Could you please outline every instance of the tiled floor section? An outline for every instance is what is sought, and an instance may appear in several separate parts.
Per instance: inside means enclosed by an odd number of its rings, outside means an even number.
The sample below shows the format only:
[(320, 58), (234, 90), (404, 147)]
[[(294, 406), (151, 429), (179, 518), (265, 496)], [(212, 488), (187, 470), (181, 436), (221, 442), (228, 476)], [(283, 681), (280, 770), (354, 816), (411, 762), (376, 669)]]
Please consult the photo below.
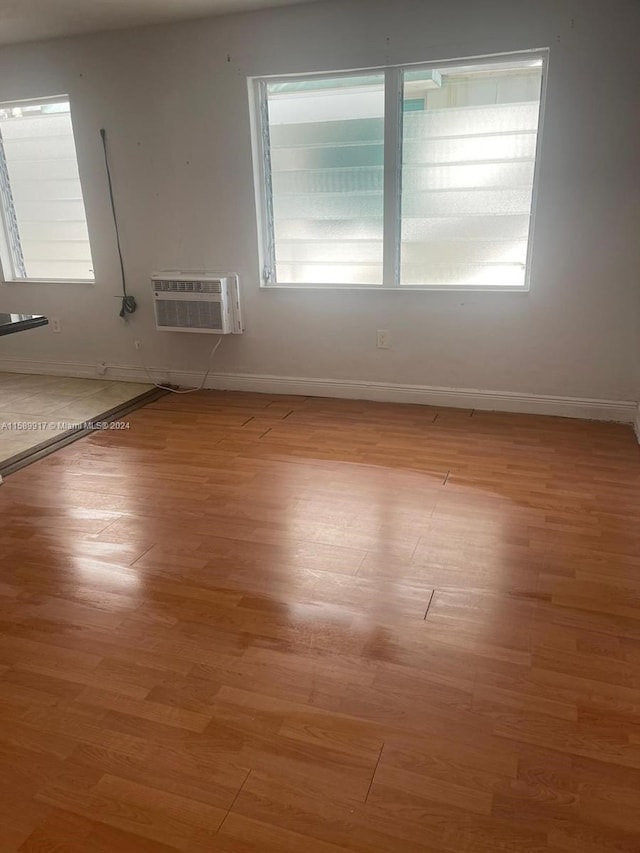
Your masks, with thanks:
[(36, 375), (0, 373), (0, 463), (67, 431), (70, 426), (93, 420), (108, 411), (138, 396), (153, 387), (147, 384)]

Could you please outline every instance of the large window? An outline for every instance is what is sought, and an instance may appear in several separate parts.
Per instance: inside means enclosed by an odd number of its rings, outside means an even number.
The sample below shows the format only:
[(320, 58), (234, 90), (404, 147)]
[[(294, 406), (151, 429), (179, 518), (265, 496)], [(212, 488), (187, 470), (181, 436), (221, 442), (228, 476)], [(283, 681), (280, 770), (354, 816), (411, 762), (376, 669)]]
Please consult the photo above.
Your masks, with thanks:
[(78, 170), (69, 103), (65, 97), (40, 101), (27, 101), (0, 105), (0, 255), (4, 280), (92, 281), (94, 277), (84, 204)]
[(545, 56), (542, 51), (514, 55), (368, 72), (255, 80), (257, 185), (263, 285), (460, 289), (527, 289), (536, 160)]

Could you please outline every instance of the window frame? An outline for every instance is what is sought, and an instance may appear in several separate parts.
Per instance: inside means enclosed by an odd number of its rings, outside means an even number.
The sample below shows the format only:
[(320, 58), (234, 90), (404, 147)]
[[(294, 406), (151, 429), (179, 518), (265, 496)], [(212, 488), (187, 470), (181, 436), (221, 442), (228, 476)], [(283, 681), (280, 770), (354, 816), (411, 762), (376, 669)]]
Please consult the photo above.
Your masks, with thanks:
[[(4, 285), (41, 284), (69, 284), (92, 285), (96, 283), (95, 270), (93, 278), (47, 277), (16, 276), (14, 256), (11, 246), (11, 240), (4, 201), (0, 193), (0, 283)], [(77, 153), (75, 134), (73, 122), (71, 95), (61, 93), (56, 95), (0, 101), (0, 108), (28, 105), (40, 105), (50, 103), (59, 103), (63, 101), (68, 103), (76, 160), (82, 192), (82, 199), (85, 212), (85, 221), (88, 229), (88, 221), (82, 177), (80, 173), (80, 163)], [(91, 238), (89, 234), (89, 243), (91, 248)]]
[[(254, 171), (254, 186), (258, 232), (259, 276), (261, 290), (354, 290), (396, 292), (470, 292), (529, 293), (531, 286), (531, 272), (538, 193), (539, 168), (545, 111), (550, 48), (536, 48), (494, 54), (385, 66), (358, 68), (341, 71), (327, 70), (309, 73), (248, 77)], [(513, 60), (541, 60), (541, 83), (525, 273), (524, 285), (401, 285), (400, 280), (401, 242), (401, 206), (403, 102), (403, 72), (410, 70), (436, 70), (468, 64), (480, 65)], [(383, 72), (385, 80), (383, 240), (383, 284), (308, 284), (271, 281), (276, 271), (273, 220), (273, 204), (270, 175), (270, 156), (266, 88), (267, 84), (328, 77), (335, 78)]]

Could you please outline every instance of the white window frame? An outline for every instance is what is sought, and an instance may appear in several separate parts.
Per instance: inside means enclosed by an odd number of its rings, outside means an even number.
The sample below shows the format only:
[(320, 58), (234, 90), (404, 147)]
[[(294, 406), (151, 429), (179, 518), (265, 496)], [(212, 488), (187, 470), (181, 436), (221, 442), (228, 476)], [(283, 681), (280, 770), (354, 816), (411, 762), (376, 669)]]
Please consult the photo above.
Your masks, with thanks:
[[(546, 99), (549, 55), (549, 48), (533, 49), (436, 61), (338, 71), (328, 70), (320, 72), (248, 78), (251, 118), (255, 197), (258, 228), (258, 248), (260, 268), (260, 287), (266, 289), (295, 290), (353, 290), (405, 292), (435, 291), (454, 292), (529, 292), (530, 287), (538, 188), (539, 167)], [(525, 275), (524, 285), (401, 285), (400, 280), (402, 143), (402, 74), (408, 70), (436, 70), (468, 64), (480, 65), (517, 59), (541, 60), (541, 85)], [(266, 84), (327, 77), (337, 78), (376, 73), (385, 75), (383, 255), (383, 284), (308, 284), (277, 282), (271, 280), (276, 269), (272, 222), (272, 201), (269, 172), (267, 166), (269, 158)]]
[[(14, 257), (11, 248), (11, 241), (4, 203), (0, 197), (0, 284), (95, 284), (95, 272), (93, 278), (72, 278), (66, 277), (60, 278), (28, 277), (16, 275)], [(75, 132), (73, 128), (73, 123), (71, 99), (68, 94), (59, 94), (57, 95), (31, 98), (0, 102), (0, 108), (15, 107), (31, 104), (37, 104), (58, 103), (65, 100), (69, 105), (75, 148)], [(86, 218), (86, 207), (83, 190), (82, 194)], [(80, 166), (76, 150), (76, 161), (80, 173)], [(82, 187), (82, 179), (80, 175), (80, 182)]]

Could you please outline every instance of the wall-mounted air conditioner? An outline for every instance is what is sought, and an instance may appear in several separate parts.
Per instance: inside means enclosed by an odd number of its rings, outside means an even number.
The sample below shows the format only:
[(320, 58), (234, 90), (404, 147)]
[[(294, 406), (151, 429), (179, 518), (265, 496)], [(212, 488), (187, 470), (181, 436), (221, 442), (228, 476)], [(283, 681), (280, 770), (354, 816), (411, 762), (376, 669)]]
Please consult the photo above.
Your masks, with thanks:
[(156, 327), (159, 331), (173, 331), (199, 333), (230, 334), (241, 334), (243, 330), (240, 309), (238, 278), (236, 274), (218, 274), (207, 272), (173, 271), (163, 271), (152, 276), (152, 281)]

